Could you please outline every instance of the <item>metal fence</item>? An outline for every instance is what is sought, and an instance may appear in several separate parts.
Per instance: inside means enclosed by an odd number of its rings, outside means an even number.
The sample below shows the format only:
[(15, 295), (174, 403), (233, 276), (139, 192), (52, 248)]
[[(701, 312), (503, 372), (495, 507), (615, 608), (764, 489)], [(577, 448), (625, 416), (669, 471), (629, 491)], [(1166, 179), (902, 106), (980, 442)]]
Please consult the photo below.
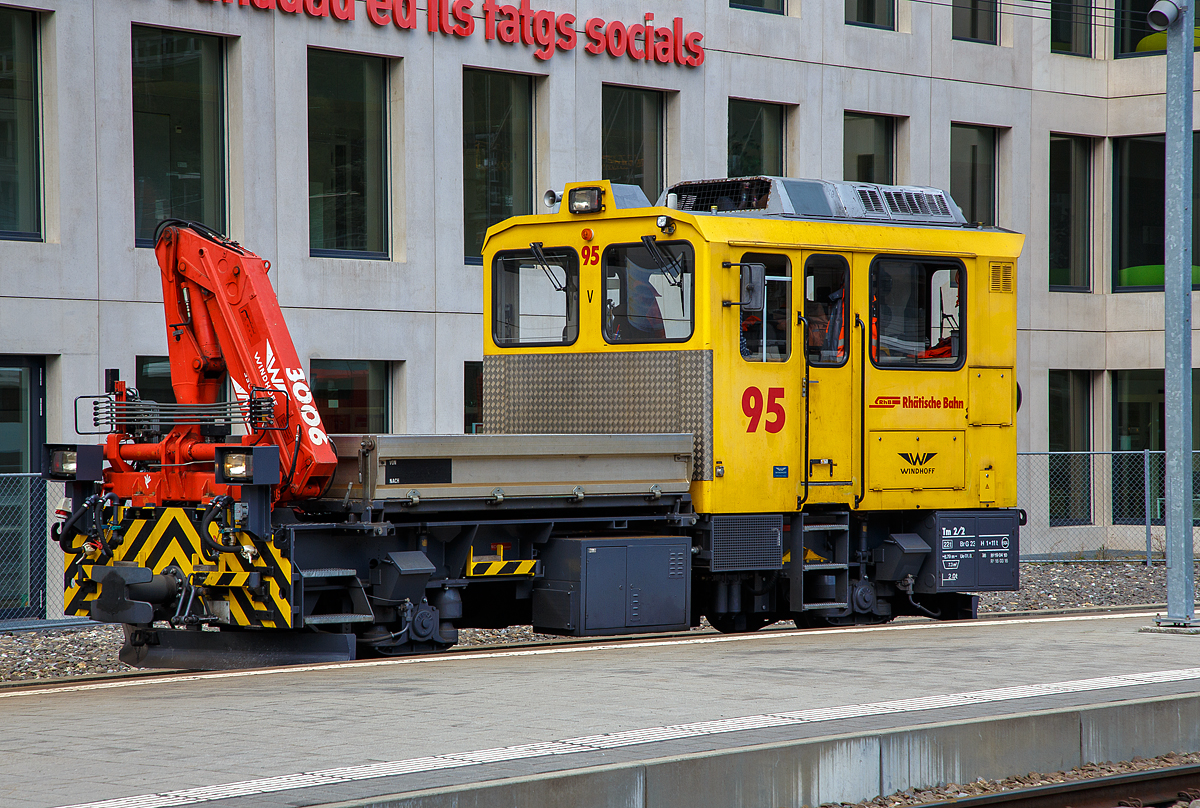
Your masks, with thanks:
[(58, 547), (48, 541), (49, 526), (64, 494), (64, 483), (44, 480), (35, 474), (0, 474), (0, 620), (44, 619), (62, 617), (62, 588), (63, 556)]
[[(1106, 452), (1019, 453), (1017, 467), (1018, 505), (1028, 514), (1028, 523), (1021, 531), (1021, 559), (1103, 559), (1127, 557), (1163, 557), (1165, 549), (1165, 453), (1160, 451), (1114, 451)], [(1193, 547), (1197, 543), (1200, 514), (1200, 452), (1193, 452)]]

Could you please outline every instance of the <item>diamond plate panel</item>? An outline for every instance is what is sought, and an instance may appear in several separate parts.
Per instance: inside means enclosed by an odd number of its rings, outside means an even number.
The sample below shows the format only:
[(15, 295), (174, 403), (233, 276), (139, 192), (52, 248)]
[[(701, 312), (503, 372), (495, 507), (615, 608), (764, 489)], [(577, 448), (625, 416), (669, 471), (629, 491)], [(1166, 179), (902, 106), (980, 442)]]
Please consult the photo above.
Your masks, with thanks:
[(712, 351), (648, 351), (640, 352), (568, 354), (516, 354), (484, 357), (483, 373), (483, 431), (494, 434), (672, 433), (690, 432), (694, 435), (695, 457), (693, 480), (711, 480), (713, 428)]

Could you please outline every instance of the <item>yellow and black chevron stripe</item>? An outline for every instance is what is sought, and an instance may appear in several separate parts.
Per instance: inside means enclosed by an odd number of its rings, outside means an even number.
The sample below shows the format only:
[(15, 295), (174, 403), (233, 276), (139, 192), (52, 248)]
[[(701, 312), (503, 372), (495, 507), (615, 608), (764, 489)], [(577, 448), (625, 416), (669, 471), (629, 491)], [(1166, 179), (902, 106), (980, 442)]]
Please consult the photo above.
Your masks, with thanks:
[[(241, 533), (241, 543), (252, 545), (256, 553), (249, 563), (240, 554), (221, 553), (215, 566), (202, 555), (199, 534), (205, 510), (173, 507), (119, 508), (116, 518), (119, 526), (108, 540), (114, 556), (107, 563), (128, 560), (159, 574), (171, 566), (177, 566), (193, 585), (206, 587), (205, 599), (209, 602), (222, 601), (229, 603), (230, 623), (239, 627), (290, 628), (293, 620), (292, 595), (292, 565), (284, 550), (268, 539), (258, 540)], [(97, 563), (97, 557), (78, 552), (67, 556), (65, 583), (65, 614), (88, 616), (91, 602), (99, 596), (101, 585), (84, 572), (83, 567)], [(95, 576), (102, 577), (101, 564)]]
[(491, 556), (481, 557), (477, 560), (472, 551), (469, 556), (466, 572), (466, 577), (519, 576), (535, 576), (537, 560), (505, 560), (502, 553), (498, 556)]

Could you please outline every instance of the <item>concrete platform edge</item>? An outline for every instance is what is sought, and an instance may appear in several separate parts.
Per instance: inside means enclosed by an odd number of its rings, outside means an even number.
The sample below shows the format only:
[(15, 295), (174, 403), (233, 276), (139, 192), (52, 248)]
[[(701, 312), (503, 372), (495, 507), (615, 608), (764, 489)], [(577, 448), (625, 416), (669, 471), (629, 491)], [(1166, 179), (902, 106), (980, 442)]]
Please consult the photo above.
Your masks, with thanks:
[(832, 802), (858, 802), (907, 788), (1068, 769), (1089, 762), (1115, 761), (1174, 752), (1200, 751), (1200, 693), (1116, 702), (1098, 706), (1027, 712), (1005, 716), (897, 728), (878, 733), (834, 735), (799, 741), (749, 746), (615, 764), (323, 804), (320, 808), (527, 808), (561, 806), (576, 808), (731, 808), (815, 806)]

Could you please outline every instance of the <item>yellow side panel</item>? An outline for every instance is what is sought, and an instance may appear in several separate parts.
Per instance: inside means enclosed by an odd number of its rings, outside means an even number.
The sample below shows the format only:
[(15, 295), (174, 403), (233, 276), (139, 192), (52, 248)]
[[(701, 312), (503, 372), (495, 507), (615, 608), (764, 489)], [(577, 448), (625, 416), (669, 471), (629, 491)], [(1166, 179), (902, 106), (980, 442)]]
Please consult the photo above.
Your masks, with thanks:
[(868, 439), (869, 468), (869, 487), (873, 490), (960, 489), (964, 487), (965, 475), (965, 436), (963, 431), (877, 432), (871, 433)]
[(1014, 386), (1015, 374), (1012, 368), (991, 368), (971, 367), (968, 374), (968, 417), (970, 425), (990, 425), (1007, 426), (1012, 424), (1014, 404)]

